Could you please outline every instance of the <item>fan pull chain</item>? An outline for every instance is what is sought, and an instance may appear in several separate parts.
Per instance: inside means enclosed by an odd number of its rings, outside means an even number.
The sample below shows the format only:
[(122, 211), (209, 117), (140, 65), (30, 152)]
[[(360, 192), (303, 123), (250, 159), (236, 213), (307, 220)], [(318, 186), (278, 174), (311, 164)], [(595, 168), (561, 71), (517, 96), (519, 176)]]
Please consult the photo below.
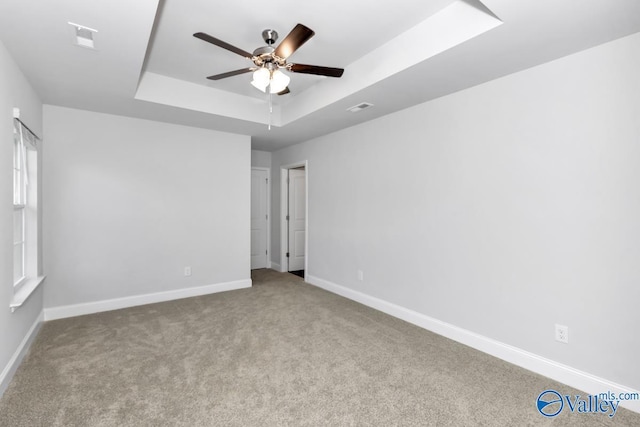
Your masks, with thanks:
[(267, 87), (268, 94), (269, 98), (269, 113), (268, 130), (271, 130), (271, 126), (273, 107), (272, 99), (271, 86), (271, 82)]

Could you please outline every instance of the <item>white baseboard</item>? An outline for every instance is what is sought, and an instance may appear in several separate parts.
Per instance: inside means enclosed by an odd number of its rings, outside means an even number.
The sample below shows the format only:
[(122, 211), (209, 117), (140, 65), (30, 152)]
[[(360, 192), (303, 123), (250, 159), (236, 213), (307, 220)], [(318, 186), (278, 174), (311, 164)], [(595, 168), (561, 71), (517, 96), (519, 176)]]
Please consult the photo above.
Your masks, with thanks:
[(25, 336), (9, 361), (0, 374), (0, 397), (2, 396), (8, 387), (13, 377), (25, 355), (26, 355), (40, 328), (44, 319), (44, 314), (42, 311)]
[(270, 268), (276, 271), (281, 272), (281, 265), (277, 263), (271, 262), (271, 266)]
[[(311, 275), (306, 277), (308, 283), (375, 309), (461, 343), (531, 371), (590, 394), (597, 394), (609, 391), (616, 393), (640, 393), (633, 389), (579, 370), (518, 348), (481, 335), (383, 300), (322, 279)], [(640, 414), (640, 400), (619, 402), (621, 406)]]
[(245, 279), (236, 281), (220, 283), (209, 285), (161, 292), (106, 300), (63, 306), (53, 307), (44, 309), (44, 318), (46, 321), (114, 310), (167, 301), (209, 294), (252, 287), (252, 283), (251, 279)]

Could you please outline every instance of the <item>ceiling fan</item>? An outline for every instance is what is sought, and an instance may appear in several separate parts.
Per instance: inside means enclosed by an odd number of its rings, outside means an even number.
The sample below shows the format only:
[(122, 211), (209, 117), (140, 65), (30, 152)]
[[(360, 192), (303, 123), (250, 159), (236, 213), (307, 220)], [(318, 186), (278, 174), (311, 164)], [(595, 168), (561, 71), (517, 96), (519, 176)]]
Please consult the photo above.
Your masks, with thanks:
[(310, 74), (333, 77), (341, 77), (345, 69), (293, 63), (286, 62), (289, 57), (315, 34), (313, 30), (301, 24), (297, 24), (289, 34), (274, 48), (274, 44), (278, 38), (278, 34), (275, 30), (267, 29), (262, 32), (262, 37), (267, 45), (256, 49), (251, 53), (202, 32), (194, 33), (195, 37), (242, 56), (252, 61), (254, 66), (210, 76), (206, 79), (218, 80), (254, 71), (252, 85), (262, 91), (282, 95), (289, 93), (288, 84), (291, 78), (280, 70), (284, 70), (296, 73)]

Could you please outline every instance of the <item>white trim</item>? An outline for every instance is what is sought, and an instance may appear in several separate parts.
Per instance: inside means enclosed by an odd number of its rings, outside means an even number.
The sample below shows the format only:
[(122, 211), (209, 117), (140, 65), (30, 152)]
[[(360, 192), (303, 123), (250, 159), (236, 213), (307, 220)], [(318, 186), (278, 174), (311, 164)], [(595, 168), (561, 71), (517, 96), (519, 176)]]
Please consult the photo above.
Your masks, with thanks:
[(281, 170), (280, 183), (281, 181), (280, 202), (280, 246), (281, 250), (280, 259), (280, 269), (277, 271), (286, 272), (288, 267), (288, 263), (286, 255), (286, 252), (288, 248), (288, 240), (287, 236), (288, 230), (288, 225), (286, 217), (288, 211), (287, 207), (288, 199), (288, 185), (287, 181), (288, 173), (288, 169), (282, 166)]
[(259, 170), (267, 172), (267, 183), (266, 206), (266, 211), (268, 216), (267, 225), (266, 247), (267, 251), (266, 268), (271, 268), (270, 256), (271, 258), (271, 224), (272, 220), (271, 215), (271, 179), (272, 181), (271, 172), (271, 168), (265, 167), (253, 167), (252, 165), (251, 170)]
[(44, 309), (44, 319), (47, 321), (96, 313), (143, 305), (167, 301), (222, 292), (252, 287), (251, 279), (235, 281), (219, 283), (215, 284), (161, 292), (85, 303), (47, 308)]
[(44, 319), (44, 313), (40, 312), (34, 323), (29, 330), (3, 370), (0, 374), (0, 397), (4, 394), (20, 364), (25, 356), (38, 333)]
[[(616, 393), (639, 393), (638, 390), (596, 376), (507, 344), (495, 340), (383, 300), (308, 274), (307, 282), (318, 287), (352, 300), (466, 345), (483, 352), (559, 382), (591, 394), (596, 394), (608, 391)], [(640, 414), (640, 401), (620, 401), (621, 406)]]
[(277, 263), (270, 261), (270, 268), (276, 271), (281, 272), (281, 265)]
[(47, 276), (38, 276), (38, 277), (26, 280), (14, 288), (16, 289), (9, 306), (12, 312), (15, 312), (16, 309), (22, 306), (25, 302), (44, 280)]

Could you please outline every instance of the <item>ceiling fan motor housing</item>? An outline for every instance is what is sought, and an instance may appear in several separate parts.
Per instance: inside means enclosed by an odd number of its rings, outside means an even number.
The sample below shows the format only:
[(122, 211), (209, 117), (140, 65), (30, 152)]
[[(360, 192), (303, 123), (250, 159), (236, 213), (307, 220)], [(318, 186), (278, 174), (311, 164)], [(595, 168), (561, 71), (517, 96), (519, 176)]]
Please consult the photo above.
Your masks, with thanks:
[(256, 66), (262, 67), (265, 66), (271, 69), (277, 62), (273, 56), (273, 52), (276, 50), (271, 46), (263, 46), (265, 47), (260, 47), (254, 50), (252, 60)]

